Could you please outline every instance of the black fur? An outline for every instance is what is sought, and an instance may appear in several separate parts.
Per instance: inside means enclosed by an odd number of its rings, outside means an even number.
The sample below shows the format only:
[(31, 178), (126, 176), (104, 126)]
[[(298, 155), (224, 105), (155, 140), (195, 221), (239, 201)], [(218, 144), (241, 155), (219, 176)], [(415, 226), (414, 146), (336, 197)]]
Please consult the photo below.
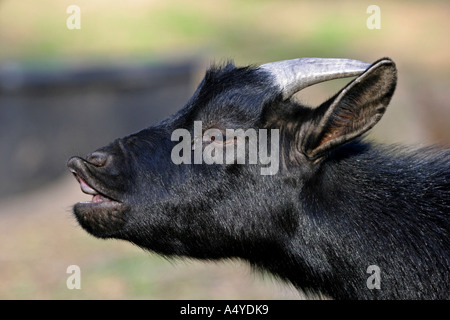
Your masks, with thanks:
[[(394, 63), (385, 59), (347, 86), (347, 94), (341, 99), (337, 95), (317, 108), (304, 107), (290, 100), (283, 101), (279, 90), (272, 82), (271, 76), (253, 67), (237, 68), (231, 64), (211, 68), (187, 105), (175, 115), (156, 125), (135, 134), (118, 140), (99, 150), (110, 157), (105, 166), (98, 166), (84, 159), (74, 157), (68, 161), (71, 170), (101, 193), (120, 202), (122, 206), (112, 212), (107, 208), (91, 208), (75, 205), (74, 212), (83, 228), (97, 237), (125, 239), (147, 249), (164, 255), (209, 259), (238, 258), (246, 260), (254, 267), (269, 271), (308, 293), (322, 293), (336, 299), (449, 299), (450, 244), (449, 237), (450, 190), (449, 149), (428, 148), (414, 150), (402, 147), (373, 145), (358, 138), (379, 120), (395, 90), (396, 74)], [(280, 130), (280, 170), (276, 175), (260, 175), (260, 165), (245, 165), (231, 164), (217, 165), (173, 164), (169, 155), (176, 142), (170, 139), (172, 131), (180, 127), (192, 130), (194, 120), (201, 120), (204, 128), (275, 128)], [(368, 265), (377, 265), (381, 271), (381, 289), (369, 289), (366, 284)], [(329, 108), (335, 108), (328, 119), (324, 116)]]

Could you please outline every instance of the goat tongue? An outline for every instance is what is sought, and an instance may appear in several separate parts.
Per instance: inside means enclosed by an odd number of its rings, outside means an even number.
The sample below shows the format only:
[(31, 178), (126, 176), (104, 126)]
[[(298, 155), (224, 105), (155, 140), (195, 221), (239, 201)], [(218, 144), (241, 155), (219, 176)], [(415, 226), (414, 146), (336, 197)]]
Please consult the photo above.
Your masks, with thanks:
[(97, 203), (102, 202), (106, 200), (107, 199), (99, 194), (97, 194), (93, 196), (92, 201), (93, 203)]

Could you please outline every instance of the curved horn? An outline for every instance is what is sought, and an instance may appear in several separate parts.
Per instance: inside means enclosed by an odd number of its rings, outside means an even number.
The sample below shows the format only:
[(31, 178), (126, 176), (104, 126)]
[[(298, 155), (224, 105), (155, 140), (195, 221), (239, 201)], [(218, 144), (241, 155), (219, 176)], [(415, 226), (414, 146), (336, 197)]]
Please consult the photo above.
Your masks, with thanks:
[(283, 99), (287, 99), (300, 90), (312, 85), (325, 81), (341, 78), (356, 76), (362, 74), (371, 64), (355, 60), (347, 59), (303, 58), (274, 62), (261, 65), (259, 68), (271, 74), (274, 78), (274, 83), (279, 86), (282, 91)]

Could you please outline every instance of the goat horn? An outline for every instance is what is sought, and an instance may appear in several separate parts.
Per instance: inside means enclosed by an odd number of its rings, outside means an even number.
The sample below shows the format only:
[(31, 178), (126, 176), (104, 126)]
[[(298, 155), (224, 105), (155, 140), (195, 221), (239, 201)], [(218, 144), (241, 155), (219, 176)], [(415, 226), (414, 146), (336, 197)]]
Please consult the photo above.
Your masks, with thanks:
[(303, 58), (274, 62), (261, 65), (259, 68), (271, 74), (274, 78), (274, 82), (282, 89), (283, 99), (287, 99), (297, 92), (309, 86), (325, 81), (353, 76), (357, 76), (363, 73), (371, 64), (355, 60), (347, 59)]

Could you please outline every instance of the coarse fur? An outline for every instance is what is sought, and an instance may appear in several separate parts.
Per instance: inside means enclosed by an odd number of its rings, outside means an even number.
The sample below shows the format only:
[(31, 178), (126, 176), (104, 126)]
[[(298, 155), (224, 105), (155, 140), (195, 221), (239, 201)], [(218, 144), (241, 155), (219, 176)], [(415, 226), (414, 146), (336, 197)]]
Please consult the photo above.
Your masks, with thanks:
[[(289, 282), (307, 293), (321, 293), (336, 299), (450, 299), (450, 243), (449, 239), (450, 185), (449, 149), (430, 147), (418, 149), (369, 143), (361, 138), (381, 118), (395, 90), (396, 70), (393, 62), (386, 58), (378, 61), (334, 96), (316, 108), (304, 106), (290, 99), (284, 100), (280, 91), (269, 74), (254, 67), (237, 68), (231, 63), (211, 68), (186, 106), (170, 118), (137, 133), (117, 140), (85, 158), (74, 157), (69, 160), (68, 166), (80, 182), (86, 184), (110, 201), (101, 204), (81, 203), (75, 205), (74, 212), (81, 226), (96, 237), (125, 239), (147, 249), (164, 255), (208, 259), (238, 258), (247, 261), (256, 268), (268, 271)], [(193, 121), (202, 121), (204, 131), (209, 128), (276, 129), (280, 130), (280, 171), (274, 175), (260, 175), (260, 165), (242, 164), (174, 164), (171, 160), (171, 149), (179, 142), (170, 140), (174, 129), (184, 128), (193, 133)], [(381, 289), (369, 289), (367, 268), (372, 265), (379, 266)]]

